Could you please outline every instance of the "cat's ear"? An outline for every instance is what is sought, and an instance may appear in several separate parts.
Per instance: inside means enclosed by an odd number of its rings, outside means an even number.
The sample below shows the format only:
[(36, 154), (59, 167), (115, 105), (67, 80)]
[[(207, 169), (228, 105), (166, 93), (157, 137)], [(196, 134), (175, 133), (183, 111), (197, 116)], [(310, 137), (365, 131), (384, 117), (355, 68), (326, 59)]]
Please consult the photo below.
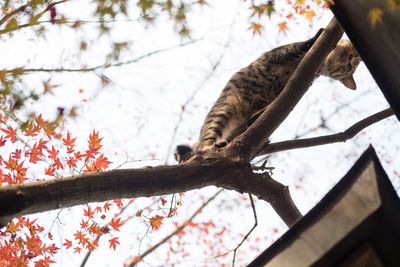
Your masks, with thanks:
[(349, 76), (340, 80), (340, 82), (348, 88), (354, 90), (356, 90), (356, 86), (357, 87), (354, 79), (352, 75), (350, 76)]

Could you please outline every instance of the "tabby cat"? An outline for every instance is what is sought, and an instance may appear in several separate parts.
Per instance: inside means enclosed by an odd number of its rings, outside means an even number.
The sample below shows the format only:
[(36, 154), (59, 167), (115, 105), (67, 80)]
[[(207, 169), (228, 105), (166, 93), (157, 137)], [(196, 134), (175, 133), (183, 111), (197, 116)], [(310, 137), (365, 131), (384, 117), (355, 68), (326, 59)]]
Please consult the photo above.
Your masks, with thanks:
[[(323, 30), (321, 28), (316, 35), (307, 41), (288, 44), (274, 49), (265, 53), (255, 61), (232, 76), (216, 102), (207, 115), (201, 130), (199, 142), (191, 147), (186, 145), (181, 145), (176, 147), (175, 157), (179, 162), (183, 162), (187, 160), (195, 154), (210, 150), (213, 146), (218, 147), (223, 147), (246, 129), (265, 110), (266, 106), (273, 102), (285, 86), (287, 82), (304, 56), (317, 39)], [(334, 50), (328, 55), (316, 76), (322, 75), (327, 76), (340, 81), (347, 87), (351, 89), (356, 89), (356, 85), (352, 75), (361, 60), (350, 41), (346, 40), (340, 40)]]

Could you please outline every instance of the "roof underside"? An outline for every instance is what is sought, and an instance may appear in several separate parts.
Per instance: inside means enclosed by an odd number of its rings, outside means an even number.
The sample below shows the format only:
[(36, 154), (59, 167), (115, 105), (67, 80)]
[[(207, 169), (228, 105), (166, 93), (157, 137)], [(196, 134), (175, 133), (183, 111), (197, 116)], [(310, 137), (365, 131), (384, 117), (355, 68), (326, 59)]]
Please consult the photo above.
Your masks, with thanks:
[[(400, 7), (390, 7), (389, 1), (375, 0), (335, 0), (331, 9), (337, 19), (359, 53), (361, 57), (396, 114), (397, 117), (400, 121)], [(382, 19), (373, 28), (368, 17), (369, 11), (373, 8), (380, 8), (383, 12)]]

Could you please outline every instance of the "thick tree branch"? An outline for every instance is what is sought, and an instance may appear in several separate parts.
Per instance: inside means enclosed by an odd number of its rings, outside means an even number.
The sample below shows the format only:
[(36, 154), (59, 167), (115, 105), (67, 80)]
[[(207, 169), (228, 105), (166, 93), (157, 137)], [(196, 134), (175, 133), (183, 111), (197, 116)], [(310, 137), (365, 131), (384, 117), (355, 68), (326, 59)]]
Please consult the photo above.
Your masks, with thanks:
[(260, 151), (259, 155), (269, 154), (287, 150), (303, 148), (316, 146), (330, 144), (338, 142), (344, 142), (352, 138), (359, 133), (359, 132), (375, 123), (394, 115), (393, 109), (389, 108), (382, 111), (376, 113), (356, 123), (344, 131), (339, 133), (323, 136), (293, 140), (284, 141), (268, 144), (265, 148)]
[[(235, 167), (230, 164), (221, 162), (210, 166), (197, 164), (176, 166), (164, 166), (135, 169), (131, 169), (113, 170), (108, 172), (66, 177), (44, 181), (27, 183), (23, 185), (6, 187), (0, 189), (0, 221), (2, 225), (11, 218), (20, 215), (39, 212), (78, 205), (92, 202), (96, 202), (119, 198), (140, 197), (154, 196), (186, 191), (196, 189), (210, 185), (218, 185), (217, 180), (225, 179), (230, 170)], [(225, 166), (221, 169), (217, 166)]]
[(234, 151), (228, 147), (229, 154), (234, 153), (239, 157), (241, 157), (247, 161), (257, 155), (266, 140), (286, 118), (303, 96), (310, 86), (323, 60), (336, 45), (344, 32), (334, 17), (321, 35), (304, 57), (283, 90), (275, 100), (267, 108), (259, 118), (241, 135), (234, 140), (230, 146)]
[(0, 226), (4, 226), (12, 218), (20, 215), (29, 214), (94, 202), (104, 201), (118, 198), (145, 197), (168, 194), (202, 188), (206, 186), (213, 185), (241, 192), (249, 192), (270, 203), (287, 225), (291, 225), (300, 215), (290, 196), (286, 187), (271, 178), (261, 174), (254, 174), (250, 165), (221, 159), (213, 159), (211, 163), (195, 161), (190, 164), (174, 166), (161, 166), (136, 169), (114, 170), (106, 172), (67, 177), (45, 181), (33, 182), (22, 185), (5, 187), (0, 189)]

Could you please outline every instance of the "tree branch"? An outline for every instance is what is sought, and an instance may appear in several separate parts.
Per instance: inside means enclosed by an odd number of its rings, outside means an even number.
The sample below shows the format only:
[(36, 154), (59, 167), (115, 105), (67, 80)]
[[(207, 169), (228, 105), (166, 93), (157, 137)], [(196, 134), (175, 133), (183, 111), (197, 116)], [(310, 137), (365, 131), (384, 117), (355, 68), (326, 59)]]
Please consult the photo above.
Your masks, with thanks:
[[(24, 11), (27, 8), (31, 6), (31, 3), (28, 3), (28, 4), (20, 6), (20, 7), (12, 11), (8, 14), (3, 17), (0, 21), (0, 25), (7, 21), (9, 19), (13, 16), (19, 13)], [(8, 29), (7, 28), (0, 30), (0, 35), (12, 32), (23, 28), (37, 25), (40, 22), (36, 22), (34, 23), (31, 22), (24, 24)], [(54, 2), (50, 4), (42, 11), (37, 14), (35, 14), (35, 17), (39, 18), (48, 11), (50, 6), (54, 6), (68, 1), (70, 0), (59, 0), (61, 1)]]
[(308, 89), (313, 81), (318, 70), (324, 59), (335, 46), (343, 34), (343, 30), (333, 17), (332, 19), (321, 35), (304, 57), (283, 90), (279, 95), (267, 108), (253, 124), (242, 134), (234, 140), (228, 148), (228, 153), (232, 153), (232, 147), (237, 156), (242, 158), (246, 161), (253, 158), (260, 150), (266, 140), (286, 118)]
[[(189, 45), (195, 43), (201, 39), (196, 39), (190, 41), (173, 46), (152, 51), (145, 54), (137, 57), (133, 59), (125, 61), (113, 63), (109, 63), (85, 68), (52, 68), (17, 68), (24, 73), (41, 72), (47, 72), (51, 73), (55, 72), (59, 73), (64, 72), (92, 72), (101, 69), (105, 69), (113, 67), (117, 67), (130, 64), (135, 63), (141, 60), (150, 56), (171, 50)], [(18, 69), (10, 69), (4, 71), (7, 73), (13, 73)]]
[(338, 133), (329, 135), (316, 137), (293, 140), (284, 141), (268, 144), (265, 148), (260, 151), (259, 155), (268, 154), (274, 153), (287, 150), (303, 148), (316, 146), (330, 144), (338, 142), (344, 142), (352, 138), (364, 129), (373, 124), (391, 116), (394, 115), (393, 109), (389, 108), (382, 111), (376, 113), (356, 123), (343, 132)]
[[(142, 197), (154, 196), (186, 191), (199, 188), (210, 185), (218, 185), (217, 180), (226, 178), (227, 174), (232, 170), (239, 168), (226, 163), (208, 165), (209, 166), (199, 164), (172, 166), (146, 167), (148, 168), (113, 170), (108, 172), (88, 174), (66, 177), (14, 186), (4, 187), (0, 189), (0, 224), (4, 225), (10, 218), (21, 215), (68, 207), (93, 202), (99, 202), (119, 198)], [(218, 167), (221, 164), (224, 166), (225, 171)]]
[(13, 16), (24, 11), (29, 5), (30, 4), (24, 4), (26, 5), (21, 5), (21, 6), (11, 11), (4, 15), (5, 16), (1, 19), (0, 20), (0, 25), (2, 25), (4, 23)]

